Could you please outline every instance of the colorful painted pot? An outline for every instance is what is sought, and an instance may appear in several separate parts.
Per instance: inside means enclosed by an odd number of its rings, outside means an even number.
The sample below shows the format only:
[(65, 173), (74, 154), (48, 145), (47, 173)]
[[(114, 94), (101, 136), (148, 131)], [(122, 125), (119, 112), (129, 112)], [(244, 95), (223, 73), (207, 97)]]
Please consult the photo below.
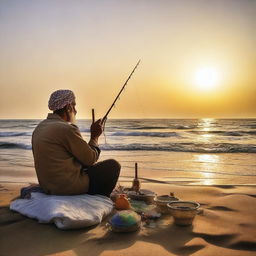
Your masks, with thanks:
[(113, 216), (110, 220), (109, 223), (111, 227), (112, 231), (117, 232), (130, 232), (135, 231), (139, 229), (141, 224), (141, 219), (140, 215), (139, 215), (133, 211), (129, 210), (122, 210), (124, 211), (120, 211)]

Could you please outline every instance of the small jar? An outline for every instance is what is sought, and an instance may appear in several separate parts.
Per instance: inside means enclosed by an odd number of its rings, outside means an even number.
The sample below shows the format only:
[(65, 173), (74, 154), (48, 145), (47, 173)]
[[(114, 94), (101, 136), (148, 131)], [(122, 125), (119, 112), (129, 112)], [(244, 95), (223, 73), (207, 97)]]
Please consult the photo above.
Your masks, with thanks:
[(125, 194), (122, 194), (118, 195), (118, 196), (115, 202), (115, 208), (118, 210), (126, 210), (130, 209), (131, 206), (129, 201), (128, 200), (128, 199)]

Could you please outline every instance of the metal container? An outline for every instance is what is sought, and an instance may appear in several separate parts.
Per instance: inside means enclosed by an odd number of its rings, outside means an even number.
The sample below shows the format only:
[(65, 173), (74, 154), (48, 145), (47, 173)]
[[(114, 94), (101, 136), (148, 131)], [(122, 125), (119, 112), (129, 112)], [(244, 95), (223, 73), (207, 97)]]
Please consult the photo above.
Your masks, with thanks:
[(168, 195), (164, 195), (156, 196), (154, 199), (154, 201), (157, 206), (157, 211), (163, 214), (171, 213), (170, 212), (170, 211), (167, 205), (167, 204), (172, 202), (174, 201), (178, 201), (179, 199), (173, 196), (175, 195), (171, 194), (170, 196)]
[(200, 204), (196, 202), (190, 201), (178, 201), (174, 202), (171, 202), (167, 204), (167, 205), (170, 210), (171, 215), (174, 217), (174, 223), (178, 225), (184, 226), (191, 225), (194, 219), (198, 212), (198, 208), (200, 207)]
[(154, 203), (153, 202), (156, 195), (153, 191), (148, 190), (144, 189), (141, 189), (139, 192), (131, 191), (130, 190), (127, 194), (130, 199), (134, 200), (143, 201), (147, 203), (148, 204)]

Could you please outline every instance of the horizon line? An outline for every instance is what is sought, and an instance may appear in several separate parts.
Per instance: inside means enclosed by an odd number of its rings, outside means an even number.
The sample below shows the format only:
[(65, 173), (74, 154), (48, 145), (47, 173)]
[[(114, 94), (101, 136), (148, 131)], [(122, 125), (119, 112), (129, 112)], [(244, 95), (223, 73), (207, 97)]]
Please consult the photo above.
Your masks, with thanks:
[[(106, 120), (153, 120), (151, 119), (160, 120), (166, 120), (171, 119), (175, 120), (184, 119), (220, 119), (234, 119), (256, 119), (256, 115), (255, 117), (179, 117), (160, 117), (134, 118), (109, 118)], [(47, 118), (45, 118), (0, 118), (0, 120), (43, 120)], [(75, 120), (91, 120), (91, 118), (78, 118)]]

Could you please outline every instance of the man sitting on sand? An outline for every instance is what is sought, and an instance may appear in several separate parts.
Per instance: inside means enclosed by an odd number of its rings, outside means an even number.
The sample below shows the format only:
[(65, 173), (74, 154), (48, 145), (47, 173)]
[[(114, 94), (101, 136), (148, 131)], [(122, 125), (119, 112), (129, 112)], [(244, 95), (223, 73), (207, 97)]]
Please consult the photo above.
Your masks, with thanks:
[(102, 120), (100, 119), (91, 125), (91, 139), (88, 143), (83, 139), (78, 128), (75, 124), (75, 116), (77, 112), (75, 106), (76, 105), (74, 93), (70, 90), (57, 90), (51, 94), (48, 104), (49, 108), (54, 113), (49, 113), (46, 119), (39, 123), (35, 129), (32, 136), (32, 147), (36, 172), (38, 179), (40, 185), (47, 194), (62, 195), (71, 195), (87, 193), (88, 194), (97, 194), (104, 195), (109, 197), (117, 182), (120, 171), (120, 164), (116, 161), (111, 159), (96, 163), (100, 154), (100, 150), (98, 144), (98, 139), (102, 132), (103, 128)]

